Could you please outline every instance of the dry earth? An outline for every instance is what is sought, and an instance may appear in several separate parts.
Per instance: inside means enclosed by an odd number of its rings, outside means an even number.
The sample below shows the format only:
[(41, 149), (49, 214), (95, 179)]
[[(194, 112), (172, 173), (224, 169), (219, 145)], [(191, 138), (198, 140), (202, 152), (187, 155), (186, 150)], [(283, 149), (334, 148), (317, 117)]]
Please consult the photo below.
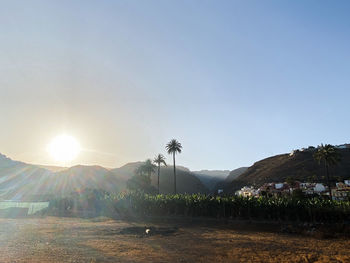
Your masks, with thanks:
[[(0, 262), (133, 262), (350, 262), (350, 241), (346, 239), (323, 239), (280, 233), (280, 228), (275, 225), (239, 223), (224, 224), (211, 221), (202, 221), (163, 223), (135, 223), (104, 218), (92, 219), (64, 218), (49, 217), (45, 218), (0, 219)], [(143, 234), (143, 227), (151, 225), (157, 227), (168, 227), (176, 230), (152, 235), (146, 235), (129, 231), (131, 227), (140, 227)]]

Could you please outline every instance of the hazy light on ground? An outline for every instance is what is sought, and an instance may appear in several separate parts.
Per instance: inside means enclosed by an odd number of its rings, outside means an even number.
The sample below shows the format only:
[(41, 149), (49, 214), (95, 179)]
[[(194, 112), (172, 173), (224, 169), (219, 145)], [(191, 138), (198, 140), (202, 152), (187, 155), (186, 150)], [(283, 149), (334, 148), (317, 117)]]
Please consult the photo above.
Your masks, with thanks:
[(61, 135), (56, 137), (52, 140), (48, 146), (48, 151), (53, 159), (57, 162), (62, 163), (69, 162), (73, 160), (77, 157), (81, 150), (79, 142), (73, 137), (68, 135)]

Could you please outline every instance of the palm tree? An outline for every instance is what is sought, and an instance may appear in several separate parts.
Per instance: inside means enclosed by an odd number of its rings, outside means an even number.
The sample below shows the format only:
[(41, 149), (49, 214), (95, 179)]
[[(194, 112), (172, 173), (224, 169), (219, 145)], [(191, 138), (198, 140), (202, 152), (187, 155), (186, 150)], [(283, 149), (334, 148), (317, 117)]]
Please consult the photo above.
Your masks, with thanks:
[(127, 188), (131, 190), (140, 190), (146, 192), (155, 192), (155, 191), (154, 187), (152, 190), (151, 181), (151, 176), (155, 171), (156, 166), (154, 165), (150, 159), (148, 159), (140, 166), (135, 170), (135, 175), (130, 178), (127, 182)]
[(166, 167), (167, 165), (165, 161), (165, 157), (161, 154), (159, 154), (154, 158), (153, 162), (157, 164), (158, 166), (158, 194), (160, 193), (159, 188), (160, 190), (159, 186), (160, 170), (161, 163), (162, 165), (163, 163)]
[(173, 156), (173, 160), (174, 178), (174, 192), (176, 195), (176, 169), (175, 160), (175, 156), (177, 153), (181, 153), (182, 149), (182, 145), (176, 139), (172, 139), (166, 146), (166, 151), (167, 149), (168, 154), (172, 154)]
[(153, 172), (154, 174), (156, 166), (152, 163), (151, 159), (147, 159), (137, 170), (137, 173), (141, 174), (145, 174), (150, 178), (152, 174)]
[(322, 143), (318, 148), (314, 155), (314, 159), (320, 164), (324, 162), (328, 187), (329, 189), (329, 193), (331, 200), (332, 198), (331, 187), (330, 182), (329, 171), (329, 167), (338, 164), (340, 160), (340, 155), (338, 151), (333, 145), (328, 144), (324, 145)]

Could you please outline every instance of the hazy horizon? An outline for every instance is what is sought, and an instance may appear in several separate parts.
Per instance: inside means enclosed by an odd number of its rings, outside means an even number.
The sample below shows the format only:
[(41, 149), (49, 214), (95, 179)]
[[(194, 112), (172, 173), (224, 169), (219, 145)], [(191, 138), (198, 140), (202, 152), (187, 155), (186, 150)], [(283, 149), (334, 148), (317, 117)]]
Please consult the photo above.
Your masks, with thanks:
[(152, 158), (159, 153), (164, 154), (170, 164), (172, 160), (165, 150), (165, 144), (174, 137), (183, 144), (183, 152), (177, 156), (177, 164), (196, 170), (232, 170), (239, 167), (248, 166), (261, 159), (311, 145), (316, 146), (322, 143), (340, 144), (350, 142), (348, 133), (350, 125), (347, 121), (350, 75), (350, 17), (350, 3), (346, 1), (218, 1), (197, 1), (29, 1), (3, 1), (0, 13), (0, 55), (0, 108), (2, 115), (0, 134), (0, 152), (15, 160), (36, 164), (62, 166), (47, 153), (47, 146), (57, 135), (68, 134), (80, 143), (81, 151), (76, 158), (64, 165), (99, 165), (110, 168), (119, 167), (127, 163)]

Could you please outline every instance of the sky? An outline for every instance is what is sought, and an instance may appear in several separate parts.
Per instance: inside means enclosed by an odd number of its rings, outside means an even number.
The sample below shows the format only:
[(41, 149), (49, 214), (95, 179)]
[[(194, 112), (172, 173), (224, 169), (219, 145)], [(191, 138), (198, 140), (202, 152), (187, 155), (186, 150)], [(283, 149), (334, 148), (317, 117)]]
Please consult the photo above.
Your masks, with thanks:
[(206, 169), (233, 169), (243, 166), (249, 166), (261, 159), (303, 147), (324, 143), (339, 144), (350, 142), (349, 102), (350, 92), (350, 1), (252, 1), (161, 0), (135, 1), (30, 1), (0, 1), (0, 107), (1, 115), (0, 138), (0, 152), (14, 159), (37, 164), (61, 165), (48, 154), (47, 146), (56, 135), (65, 134), (75, 137), (83, 148), (78, 157), (65, 165), (85, 164), (118, 167), (128, 162), (139, 161), (163, 153), (171, 161), (165, 150), (165, 144), (174, 137), (183, 144), (183, 151), (177, 158), (177, 163), (193, 170)]

